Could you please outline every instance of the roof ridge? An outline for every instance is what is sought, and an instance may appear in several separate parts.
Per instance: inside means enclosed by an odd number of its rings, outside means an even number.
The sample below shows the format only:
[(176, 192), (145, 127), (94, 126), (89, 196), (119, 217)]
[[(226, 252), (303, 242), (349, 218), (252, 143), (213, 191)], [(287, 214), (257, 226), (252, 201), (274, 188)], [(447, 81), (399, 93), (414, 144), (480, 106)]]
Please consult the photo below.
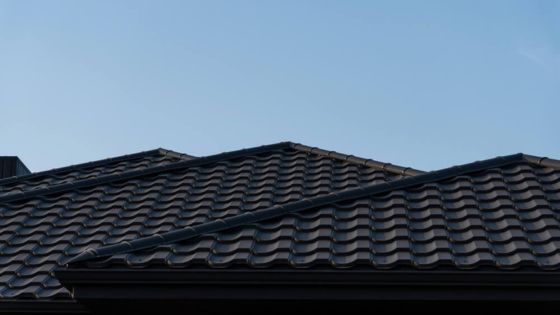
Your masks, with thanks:
[(176, 158), (183, 160), (188, 160), (193, 159), (198, 157), (191, 155), (175, 151), (163, 148), (159, 148), (155, 150), (158, 150), (161, 155), (168, 156)]
[[(282, 142), (274, 144), (266, 145), (216, 154), (208, 156), (195, 158), (190, 160), (185, 160), (167, 164), (149, 167), (139, 170), (127, 171), (117, 174), (98, 177), (89, 179), (79, 180), (72, 182), (29, 191), (10, 194), (0, 197), (0, 203), (5, 203), (12, 202), (45, 194), (59, 193), (71, 189), (77, 189), (111, 182), (117, 180), (123, 180), (158, 173), (158, 172), (169, 171), (183, 168), (208, 164), (227, 159), (245, 156), (249, 154), (256, 154), (290, 146), (290, 142)], [(160, 152), (161, 148), (147, 152)], [(171, 152), (166, 150), (167, 154), (171, 154)]]
[(301, 151), (319, 155), (352, 163), (370, 167), (381, 170), (402, 175), (415, 176), (424, 174), (427, 172), (408, 167), (406, 167), (378, 161), (341, 153), (334, 151), (330, 151), (314, 147), (307, 146), (299, 143), (290, 143), (293, 149)]
[(543, 166), (560, 169), (560, 160), (548, 158), (549, 157), (540, 157), (531, 155), (523, 154), (522, 154), (524, 159), (529, 162), (540, 166)]
[(9, 178), (0, 179), (0, 185), (16, 182), (21, 180), (25, 180), (47, 175), (53, 174), (59, 172), (67, 171), (71, 171), (82, 168), (89, 167), (93, 167), (115, 162), (124, 161), (141, 157), (155, 154), (166, 155), (172, 156), (171, 153), (177, 153), (178, 155), (182, 155), (182, 159), (184, 159), (190, 155), (175, 152), (160, 148), (157, 149), (148, 150), (135, 153), (106, 158), (98, 160), (70, 165), (32, 173), (20, 176), (8, 177)]
[(67, 264), (77, 263), (89, 260), (137, 250), (152, 248), (159, 245), (187, 240), (204, 234), (213, 233), (232, 228), (269, 219), (277, 218), (289, 213), (299, 212), (333, 203), (375, 194), (385, 193), (397, 189), (401, 189), (450, 178), (464, 174), (507, 165), (520, 161), (534, 162), (527, 160), (525, 155), (520, 153), (511, 155), (499, 157), (446, 168), (420, 175), (380, 184), (371, 184), (338, 192), (334, 192), (316, 197), (308, 198), (282, 205), (278, 205), (252, 212), (247, 212), (227, 218), (214, 220), (209, 222), (193, 226), (189, 226), (164, 233), (145, 237), (130, 241), (107, 246), (96, 249), (89, 249), (69, 260)]

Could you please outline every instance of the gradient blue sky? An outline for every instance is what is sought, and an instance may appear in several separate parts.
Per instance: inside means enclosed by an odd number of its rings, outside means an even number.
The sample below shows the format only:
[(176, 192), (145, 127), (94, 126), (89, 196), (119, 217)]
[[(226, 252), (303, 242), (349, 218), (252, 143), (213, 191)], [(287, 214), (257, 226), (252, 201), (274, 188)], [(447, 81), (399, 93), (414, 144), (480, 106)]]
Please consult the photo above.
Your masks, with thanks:
[(0, 1), (0, 155), (18, 155), (34, 171), (161, 147), (196, 155), (205, 155), (286, 140), (428, 170), (516, 152), (560, 158), (560, 1), (172, 1)]

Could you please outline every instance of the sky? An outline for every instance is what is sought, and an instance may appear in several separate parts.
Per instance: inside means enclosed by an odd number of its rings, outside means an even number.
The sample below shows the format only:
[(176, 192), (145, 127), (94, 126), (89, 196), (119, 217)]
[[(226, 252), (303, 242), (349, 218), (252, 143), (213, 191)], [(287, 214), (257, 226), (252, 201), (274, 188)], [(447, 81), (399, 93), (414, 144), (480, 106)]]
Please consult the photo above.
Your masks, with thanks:
[(309, 0), (205, 1), (57, 1), (0, 0), (0, 155), (18, 155), (33, 172), (161, 147), (198, 156), (202, 156), (283, 141), (291, 141), (424, 170), (431, 170), (517, 152), (560, 159), (560, 1), (469, 1), (313, 1)]

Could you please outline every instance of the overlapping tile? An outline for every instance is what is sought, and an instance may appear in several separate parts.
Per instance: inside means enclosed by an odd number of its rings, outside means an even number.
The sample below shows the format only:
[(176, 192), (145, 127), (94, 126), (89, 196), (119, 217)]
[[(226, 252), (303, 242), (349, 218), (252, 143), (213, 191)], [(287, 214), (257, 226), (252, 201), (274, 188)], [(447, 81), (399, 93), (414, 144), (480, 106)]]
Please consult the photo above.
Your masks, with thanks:
[(367, 268), (382, 269), (409, 268), (423, 270), (443, 267), (467, 270), (485, 267), (497, 270), (515, 270), (528, 268), (546, 271), (560, 269), (560, 169), (520, 160), (514, 163), (423, 184), (310, 209), (277, 218), (211, 234), (204, 234), (190, 240), (164, 245), (154, 249), (134, 251), (79, 263), (90, 268), (186, 268), (190, 266), (217, 268), (241, 267), (246, 268)]
[[(382, 183), (403, 178), (407, 174), (403, 169), (382, 165), (373, 168), (368, 162), (354, 158), (346, 159), (342, 156), (325, 154), (291, 145), (284, 145), (269, 151), (218, 160), (211, 163), (136, 176), (133, 178), (74, 188), (70, 187), (59, 193), (39, 195), (0, 204), (0, 278), (0, 299), (52, 299), (71, 298), (54, 276), (53, 270), (64, 265), (67, 260), (90, 248), (95, 248), (181, 228), (293, 201), (369, 184)], [(0, 185), (9, 194), (20, 189), (26, 191), (35, 189), (32, 185), (59, 185), (70, 178), (77, 181), (93, 176), (134, 171), (137, 167), (146, 168), (176, 161), (152, 160), (140, 160), (130, 165), (117, 164), (104, 170), (80, 170), (78, 174), (54, 176), (50, 179), (42, 179), (37, 182), (26, 182)], [(218, 256), (237, 261), (251, 255), (242, 248), (252, 241), (232, 239), (239, 244), (226, 243)], [(191, 251), (188, 255), (201, 260), (208, 245), (198, 244), (199, 251)], [(139, 258), (138, 262), (165, 261), (161, 253), (155, 253), (148, 258)], [(315, 215), (308, 218), (309, 231), (313, 230)], [(231, 246), (241, 251), (230, 258)], [(303, 232), (302, 237), (316, 237)], [(308, 249), (302, 248), (302, 254), (308, 253)], [(272, 225), (271, 230), (278, 230)]]
[(81, 164), (23, 176), (19, 177), (13, 177), (0, 180), (0, 198), (13, 194), (23, 193), (28, 191), (47, 188), (56, 185), (71, 183), (80, 180), (90, 179), (102, 176), (112, 175), (127, 171), (138, 170), (153, 166), (162, 165), (182, 160), (191, 159), (191, 156), (160, 149), (129, 155)]

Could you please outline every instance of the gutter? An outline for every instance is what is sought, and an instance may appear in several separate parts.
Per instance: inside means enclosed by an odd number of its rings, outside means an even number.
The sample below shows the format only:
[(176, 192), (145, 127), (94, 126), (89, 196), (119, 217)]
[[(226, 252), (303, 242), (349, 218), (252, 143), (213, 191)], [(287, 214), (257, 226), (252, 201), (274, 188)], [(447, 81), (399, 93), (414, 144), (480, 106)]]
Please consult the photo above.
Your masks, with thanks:
[(132, 299), (163, 300), (222, 300), (227, 299), (240, 300), (304, 300), (327, 301), (335, 300), (376, 301), (517, 301), (560, 301), (560, 272), (506, 271), (453, 271), (347, 270), (227, 270), (191, 269), (187, 270), (159, 269), (113, 269), (103, 270), (71, 269), (54, 271), (58, 279), (72, 291), (76, 300), (123, 300)]

